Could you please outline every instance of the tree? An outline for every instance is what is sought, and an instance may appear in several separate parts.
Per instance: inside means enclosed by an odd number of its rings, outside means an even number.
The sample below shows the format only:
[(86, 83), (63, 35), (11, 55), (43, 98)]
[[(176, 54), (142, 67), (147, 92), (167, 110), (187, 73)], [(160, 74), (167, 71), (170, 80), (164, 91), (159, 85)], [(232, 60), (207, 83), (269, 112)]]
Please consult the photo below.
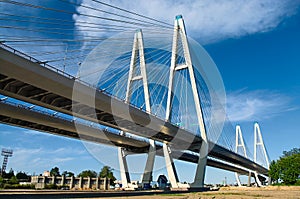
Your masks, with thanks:
[(4, 180), (2, 176), (0, 176), (0, 188), (3, 188), (5, 180), (4, 182)]
[(79, 175), (78, 173), (78, 177), (97, 177), (97, 173), (95, 171), (91, 170), (86, 170), (82, 171)]
[(50, 176), (60, 176), (59, 168), (57, 167), (55, 167), (51, 169), (50, 172)]
[(114, 184), (113, 183), (116, 179), (114, 175), (113, 174), (113, 169), (108, 166), (104, 166), (101, 170), (99, 174), (99, 177), (104, 178), (109, 178), (110, 180), (110, 184)]
[(16, 176), (12, 176), (9, 181), (10, 184), (18, 184), (18, 180)]
[(9, 179), (13, 177), (14, 176), (15, 176), (13, 169), (11, 168), (9, 172), (7, 173), (4, 171), (2, 175), (3, 177), (4, 178)]
[(66, 177), (70, 177), (74, 176), (74, 173), (73, 172), (65, 171), (61, 174), (64, 175)]
[(295, 148), (291, 150), (283, 152), (283, 156), (278, 160), (277, 161), (273, 161), (270, 166), (269, 174), (273, 182), (276, 181), (277, 183), (280, 178), (282, 180), (284, 184), (289, 185), (293, 185), (300, 182), (300, 149)]
[(298, 154), (300, 154), (300, 148), (294, 148), (289, 151), (283, 151), (283, 157), (286, 157)]
[(277, 184), (280, 177), (279, 172), (279, 167), (277, 163), (278, 162), (272, 161), (270, 164), (269, 173), (269, 177), (270, 177), (272, 182), (274, 183), (275, 181)]
[(25, 179), (28, 180), (29, 178), (29, 176), (24, 172), (19, 172), (16, 174), (16, 178), (20, 180), (20, 179), (25, 180)]
[(292, 155), (282, 157), (280, 160), (279, 164), (280, 166), (280, 177), (283, 181), (285, 184), (292, 185), (296, 183), (299, 178), (300, 174), (300, 153), (296, 154), (290, 153)]

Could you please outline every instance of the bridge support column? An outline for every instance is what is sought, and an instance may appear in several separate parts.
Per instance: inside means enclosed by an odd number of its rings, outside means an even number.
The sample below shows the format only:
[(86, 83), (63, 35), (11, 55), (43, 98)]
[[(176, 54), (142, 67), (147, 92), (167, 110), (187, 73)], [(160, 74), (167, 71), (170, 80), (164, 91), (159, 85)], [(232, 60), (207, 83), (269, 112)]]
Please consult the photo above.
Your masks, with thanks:
[(255, 182), (257, 186), (257, 187), (261, 187), (262, 185), (262, 184), (259, 178), (258, 177), (258, 173), (256, 172), (254, 172), (254, 176)]
[(199, 158), (195, 176), (194, 181), (191, 185), (191, 188), (202, 188), (204, 187), (204, 183), (207, 160), (208, 148), (208, 143), (203, 140), (203, 142), (202, 142), (199, 154)]
[(126, 152), (123, 147), (118, 147), (118, 154), (120, 167), (120, 171), (122, 186), (122, 188), (126, 189), (129, 188), (130, 182), (130, 177), (129, 175), (127, 162), (126, 157), (127, 156)]
[(180, 189), (186, 189), (190, 188), (189, 184), (183, 184), (179, 182), (179, 180), (176, 169), (172, 156), (172, 152), (170, 147), (165, 143), (163, 143), (163, 151), (165, 159), (167, 172), (168, 174), (169, 180), (171, 184), (171, 186), (173, 190)]
[(171, 155), (171, 150), (169, 146), (165, 143), (163, 143), (163, 151), (166, 164), (166, 167), (170, 183), (171, 183), (172, 188), (178, 188), (178, 181), (179, 183), (178, 177), (173, 159)]
[(148, 155), (144, 171), (142, 180), (142, 184), (143, 188), (145, 188), (150, 185), (153, 176), (152, 176), (154, 164), (155, 159), (156, 151), (155, 141), (150, 139), (149, 141), (150, 143)]
[(250, 187), (251, 185), (251, 172), (249, 170), (248, 178), (248, 182), (247, 186)]
[(237, 183), (237, 184), (240, 188), (242, 185), (239, 177), (239, 173), (235, 172), (235, 176)]

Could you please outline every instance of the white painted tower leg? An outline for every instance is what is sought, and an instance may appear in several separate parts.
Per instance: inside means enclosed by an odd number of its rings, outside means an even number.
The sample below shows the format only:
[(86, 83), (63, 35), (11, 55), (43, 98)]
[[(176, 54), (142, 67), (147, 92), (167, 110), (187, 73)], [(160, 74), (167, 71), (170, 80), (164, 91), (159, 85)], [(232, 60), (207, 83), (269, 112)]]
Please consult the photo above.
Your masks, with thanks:
[(126, 153), (122, 147), (118, 147), (118, 154), (120, 167), (120, 171), (122, 186), (122, 188), (127, 189), (125, 188), (129, 188), (130, 181), (130, 177), (129, 175), (127, 162), (126, 157), (127, 154)]
[(178, 183), (179, 182), (178, 177), (173, 159), (171, 155), (171, 151), (169, 147), (166, 143), (163, 143), (163, 151), (166, 164), (166, 167), (170, 183), (171, 183), (172, 188), (179, 188)]
[(144, 174), (143, 172), (142, 184), (144, 188), (146, 183), (150, 185), (150, 184), (152, 180), (152, 176), (154, 164), (155, 159), (156, 151), (155, 141), (153, 140), (149, 140), (150, 144), (149, 149), (147, 160), (145, 167)]
[(195, 176), (194, 181), (191, 185), (192, 188), (199, 188), (204, 187), (204, 183), (205, 175), (207, 160), (208, 148), (208, 144), (203, 141), (202, 144), (201, 149), (200, 147), (199, 158), (198, 163)]

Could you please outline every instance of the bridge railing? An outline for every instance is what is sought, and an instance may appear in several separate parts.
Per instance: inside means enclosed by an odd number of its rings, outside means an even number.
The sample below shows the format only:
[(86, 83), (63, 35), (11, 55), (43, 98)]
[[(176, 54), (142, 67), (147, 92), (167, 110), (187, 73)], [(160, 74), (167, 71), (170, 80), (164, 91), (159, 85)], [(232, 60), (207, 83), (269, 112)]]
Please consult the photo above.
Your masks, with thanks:
[(70, 78), (74, 79), (75, 77), (63, 71), (52, 66), (48, 64), (47, 65), (47, 61), (41, 61), (37, 59), (32, 57), (29, 55), (24, 53), (9, 46), (4, 44), (3, 42), (0, 42), (0, 46), (5, 49), (9, 51), (26, 59), (30, 61), (38, 64), (42, 66), (52, 70), (69, 78)]
[(39, 113), (50, 116), (56, 118), (66, 121), (72, 121), (71, 119), (69, 120), (65, 117), (59, 116), (58, 114), (50, 113), (49, 112), (34, 108), (35, 107), (39, 107), (35, 105), (30, 106), (24, 105), (26, 104), (22, 104), (15, 102), (11, 101), (6, 98), (7, 99), (0, 99), (0, 103), (2, 103), (14, 106), (20, 108), (28, 110)]

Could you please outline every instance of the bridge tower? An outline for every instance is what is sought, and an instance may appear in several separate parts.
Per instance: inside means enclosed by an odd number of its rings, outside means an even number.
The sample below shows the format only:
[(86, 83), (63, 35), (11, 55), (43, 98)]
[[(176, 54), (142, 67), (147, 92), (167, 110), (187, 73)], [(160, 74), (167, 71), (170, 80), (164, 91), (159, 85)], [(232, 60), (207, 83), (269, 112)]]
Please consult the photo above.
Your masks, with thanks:
[[(142, 81), (146, 110), (149, 113), (151, 113), (151, 109), (149, 93), (147, 77), (146, 66), (144, 52), (144, 46), (142, 30), (140, 29), (135, 32), (132, 50), (129, 72), (125, 101), (126, 103), (130, 103), (131, 95), (132, 95), (132, 91), (131, 87), (133, 82), (138, 81)], [(150, 143), (148, 155), (143, 175), (142, 180), (142, 187), (149, 186), (152, 180), (152, 175), (154, 163), (156, 152), (156, 148), (155, 141), (150, 139), (149, 141)], [(131, 184), (126, 157), (128, 154), (124, 148), (119, 147), (118, 149), (120, 168), (121, 177), (122, 185), (124, 189), (132, 189), (136, 187)], [(137, 61), (139, 57), (139, 62), (140, 74), (136, 74), (137, 66), (138, 68)]]
[[(235, 152), (238, 153), (240, 147), (242, 149), (244, 157), (248, 158), (247, 156), (246, 149), (244, 141), (242, 134), (241, 128), (238, 124), (236, 127), (236, 139)], [(238, 186), (241, 186), (241, 182), (239, 177), (239, 173), (235, 172), (235, 175)]]
[[(264, 158), (265, 160), (267, 165), (266, 165), (269, 170), (269, 164), (270, 166), (268, 155), (265, 146), (262, 136), (260, 128), (258, 123), (256, 122), (254, 125), (254, 162), (257, 163), (257, 151), (258, 147), (262, 147), (261, 148), (263, 152)], [(262, 185), (260, 179), (259, 181), (257, 172), (254, 173), (255, 177), (255, 180), (259, 187), (260, 186)]]
[[(175, 73), (181, 70), (188, 70), (195, 106), (196, 111), (202, 139), (203, 140), (201, 145), (199, 148), (199, 158), (195, 176), (194, 181), (190, 186), (190, 188), (202, 188), (204, 185), (205, 172), (206, 168), (208, 149), (208, 144), (206, 131), (200, 100), (199, 93), (197, 88), (195, 76), (192, 62), (189, 49), (189, 45), (184, 23), (184, 21), (181, 15), (175, 17), (173, 40), (170, 71), (167, 101), (166, 114), (166, 118), (167, 122), (170, 119), (172, 95), (173, 89), (173, 85), (174, 77)], [(178, 177), (176, 171), (174, 163), (171, 156), (171, 150), (170, 146), (166, 143), (164, 143), (163, 150), (165, 158), (167, 170), (172, 187), (173, 188), (186, 188), (186, 184), (179, 183)], [(179, 41), (182, 44), (185, 63), (177, 63), (178, 43)]]
[(264, 156), (267, 166), (268, 169), (269, 167), (269, 160), (265, 146), (265, 144), (264, 144), (260, 128), (258, 123), (255, 123), (254, 126), (254, 162), (257, 162), (257, 149), (259, 146), (262, 147), (263, 152)]

